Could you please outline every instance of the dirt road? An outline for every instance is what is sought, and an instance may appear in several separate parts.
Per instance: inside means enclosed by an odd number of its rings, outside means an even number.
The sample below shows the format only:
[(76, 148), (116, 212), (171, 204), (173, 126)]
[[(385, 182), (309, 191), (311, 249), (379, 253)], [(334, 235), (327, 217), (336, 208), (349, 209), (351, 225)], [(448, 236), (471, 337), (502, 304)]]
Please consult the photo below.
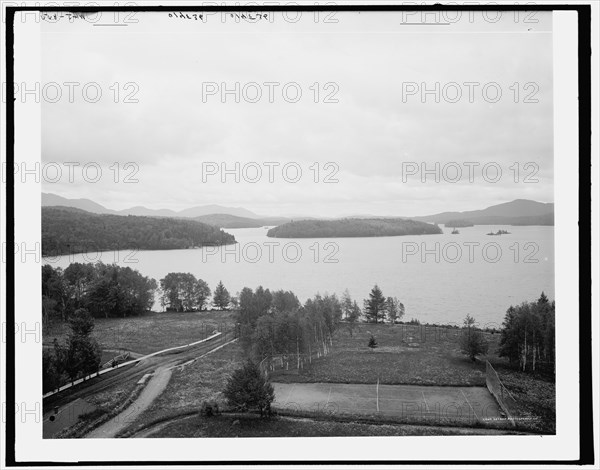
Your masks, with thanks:
[(142, 392), (132, 405), (119, 414), (85, 436), (92, 439), (99, 438), (113, 438), (122, 430), (127, 426), (135, 421), (140, 414), (151, 405), (154, 400), (162, 393), (167, 386), (171, 375), (171, 369), (163, 367), (159, 367), (154, 373)]
[[(72, 409), (76, 403), (81, 402), (89, 397), (109, 389), (128, 380), (136, 379), (140, 380), (145, 374), (154, 374), (150, 381), (146, 386), (146, 390), (151, 385), (145, 399), (152, 397), (152, 390), (161, 392), (160, 387), (164, 379), (168, 384), (168, 378), (164, 373), (156, 374), (157, 370), (164, 371), (173, 367), (193, 360), (226, 343), (234, 338), (234, 332), (225, 332), (220, 335), (205, 342), (194, 345), (187, 348), (169, 352), (148, 358), (129, 366), (123, 367), (86, 381), (73, 387), (46, 398), (43, 401), (44, 417), (43, 438), (51, 438), (66, 428), (72, 426), (78, 419), (79, 412)], [(120, 414), (130, 414), (126, 421), (132, 422), (131, 414), (135, 411), (130, 407)], [(138, 401), (146, 391), (144, 390), (136, 402), (132, 406), (139, 406)], [(118, 416), (109, 421), (109, 423), (115, 420)], [(62, 412), (69, 408), (70, 412)], [(119, 421), (123, 422), (123, 416)]]

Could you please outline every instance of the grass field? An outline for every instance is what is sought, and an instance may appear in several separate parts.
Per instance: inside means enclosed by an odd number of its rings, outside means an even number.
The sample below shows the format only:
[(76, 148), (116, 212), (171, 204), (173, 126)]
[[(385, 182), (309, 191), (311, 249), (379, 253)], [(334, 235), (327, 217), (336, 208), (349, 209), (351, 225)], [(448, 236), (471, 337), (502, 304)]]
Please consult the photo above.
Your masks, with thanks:
[(238, 342), (234, 342), (183, 368), (174, 369), (169, 383), (166, 389), (150, 407), (131, 425), (132, 429), (142, 427), (153, 421), (189, 411), (199, 411), (203, 401), (216, 401), (222, 408), (226, 405), (225, 400), (221, 392), (224, 388), (230, 375), (242, 364), (244, 357)]
[[(311, 384), (322, 383), (326, 386), (334, 383), (375, 385), (379, 377), (380, 386), (400, 384), (428, 386), (432, 389), (450, 385), (477, 389), (485, 385), (485, 367), (482, 361), (472, 362), (460, 353), (457, 342), (459, 331), (442, 329), (420, 331), (419, 327), (399, 325), (370, 325), (362, 324), (351, 338), (347, 331), (340, 330), (336, 336), (331, 353), (326, 357), (314, 360), (310, 367), (295, 374), (274, 375), (273, 382)], [(386, 428), (376, 425), (335, 419), (326, 412), (316, 419), (311, 415), (290, 421), (280, 417), (275, 420), (251, 422), (232, 428), (230, 420), (224, 416), (211, 421), (196, 417), (161, 426), (156, 435), (162, 437), (225, 436), (266, 436), (375, 435), (482, 434), (487, 432), (483, 427), (466, 431), (453, 422), (454, 428), (444, 428), (440, 422), (430, 426), (400, 427), (392, 423), (385, 424)], [(230, 376), (242, 363), (246, 357), (239, 343), (235, 342), (181, 369), (174, 369), (170, 382), (163, 394), (129, 426), (124, 435), (129, 435), (156, 422), (186, 413), (198, 412), (204, 401), (216, 401), (222, 406), (226, 405), (222, 392)], [(140, 328), (130, 344), (132, 350), (147, 352), (179, 344), (185, 344), (197, 338), (193, 329), (203, 322), (215, 321), (224, 317), (232, 322), (232, 314), (225, 312), (210, 312), (204, 317), (198, 313), (175, 314), (151, 314), (144, 318), (121, 320), (127, 322), (125, 327), (119, 325), (117, 320), (99, 321), (96, 334), (118, 328), (135, 331)], [(522, 407), (522, 415), (536, 418), (520, 428), (527, 431), (554, 432), (554, 384), (532, 374), (525, 374), (508, 368), (504, 360), (496, 356), (499, 334), (487, 334), (491, 349), (488, 358)], [(94, 403), (106, 410), (117, 397), (108, 396)], [(373, 352), (367, 347), (368, 339), (373, 333), (379, 345)], [(497, 429), (491, 431), (502, 434), (506, 431)], [(421, 421), (408, 420), (419, 425)]]
[[(359, 384), (395, 384), (439, 386), (485, 386), (485, 360), (489, 360), (496, 369), (502, 381), (518, 402), (519, 428), (530, 431), (549, 433), (555, 433), (555, 379), (540, 374), (524, 373), (509, 366), (506, 360), (497, 356), (500, 334), (485, 333), (489, 344), (488, 355), (474, 363), (461, 353), (458, 343), (459, 329), (408, 325), (387, 325), (361, 324), (351, 337), (347, 331), (340, 330), (334, 339), (333, 351), (327, 356), (314, 361), (311, 366), (297, 373), (275, 373), (272, 377), (273, 381), (284, 383), (336, 383)], [(379, 346), (371, 351), (367, 344), (372, 333)]]
[[(194, 416), (168, 424), (146, 437), (159, 438), (235, 437), (312, 437), (355, 436), (416, 436), (517, 434), (513, 431), (494, 430), (482, 428), (453, 428), (434, 426), (379, 424), (371, 424), (352, 421), (335, 421), (301, 418), (275, 417), (268, 419), (261, 419), (253, 415), (241, 416), (231, 416), (226, 414), (208, 419)], [(238, 423), (234, 424), (237, 419)]]
[(381, 421), (394, 421), (416, 423), (432, 423), (454, 425), (469, 425), (498, 424), (511, 425), (506, 420), (501, 421), (500, 409), (496, 401), (485, 387), (445, 387), (402, 385), (342, 384), (321, 383), (289, 384), (273, 383), (276, 399), (273, 405), (274, 409), (302, 415), (321, 412), (335, 418), (339, 416), (365, 416)]
[[(409, 325), (387, 325), (361, 324), (351, 337), (347, 331), (341, 329), (336, 336), (332, 353), (322, 359), (313, 362), (312, 367), (302, 370), (299, 374), (290, 376), (275, 376), (274, 380), (281, 382), (309, 382), (364, 383), (402, 384), (453, 386), (485, 386), (485, 365), (483, 361), (473, 362), (461, 354), (458, 344), (458, 335), (461, 330)], [(490, 352), (496, 351), (499, 339), (499, 334), (486, 334), (490, 345)], [(372, 350), (367, 346), (371, 333), (376, 339), (378, 347)]]
[[(233, 326), (235, 313), (230, 311), (206, 311), (204, 312), (187, 312), (183, 313), (171, 312), (166, 313), (158, 312), (151, 312), (135, 317), (121, 318), (95, 319), (95, 326), (93, 335), (104, 350), (103, 359), (112, 357), (124, 350), (143, 355), (171, 347), (184, 345), (204, 338), (211, 335), (214, 330), (223, 327), (228, 328)], [(48, 331), (43, 334), (43, 345), (51, 345), (55, 337), (60, 341), (64, 340), (68, 332), (68, 323), (59, 323), (51, 326)]]

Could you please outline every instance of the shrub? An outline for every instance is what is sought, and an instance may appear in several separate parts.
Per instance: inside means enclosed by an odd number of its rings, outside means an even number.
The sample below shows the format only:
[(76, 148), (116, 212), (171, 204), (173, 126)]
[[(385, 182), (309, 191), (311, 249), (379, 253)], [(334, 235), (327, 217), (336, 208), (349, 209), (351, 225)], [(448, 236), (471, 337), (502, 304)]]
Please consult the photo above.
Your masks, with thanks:
[(473, 361), (475, 361), (478, 355), (487, 354), (488, 350), (488, 343), (481, 331), (475, 328), (475, 320), (468, 314), (464, 322), (464, 327), (461, 335), (459, 339), (459, 343), (462, 353), (468, 356)]
[(204, 401), (201, 406), (201, 408), (200, 412), (201, 416), (209, 417), (217, 415), (221, 414), (220, 413), (219, 407), (217, 403), (213, 401), (210, 402)]
[(274, 398), (274, 390), (272, 386), (263, 375), (258, 366), (253, 362), (249, 360), (242, 368), (235, 371), (228, 382), (224, 393), (229, 405), (238, 411), (247, 411), (251, 409), (258, 409), (262, 417), (264, 412), (270, 415), (270, 406)]

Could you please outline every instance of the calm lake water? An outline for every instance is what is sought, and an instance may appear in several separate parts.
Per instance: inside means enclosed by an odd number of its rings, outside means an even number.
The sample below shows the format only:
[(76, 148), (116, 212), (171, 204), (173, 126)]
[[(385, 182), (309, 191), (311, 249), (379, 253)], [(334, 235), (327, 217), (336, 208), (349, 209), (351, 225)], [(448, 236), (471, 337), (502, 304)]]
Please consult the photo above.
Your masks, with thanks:
[[(311, 239), (275, 239), (266, 237), (267, 229), (225, 229), (239, 241), (236, 245), (188, 250), (102, 252), (47, 258), (45, 262), (64, 268), (73, 262), (102, 262), (128, 266), (158, 281), (169, 272), (189, 272), (206, 281), (213, 290), (220, 279), (232, 295), (246, 286), (253, 288), (261, 285), (272, 290), (282, 289), (294, 291), (302, 302), (318, 292), (341, 294), (346, 288), (360, 305), (376, 282), (386, 296), (396, 296), (406, 307), (405, 321), (415, 317), (422, 322), (460, 323), (468, 312), (481, 324), (500, 324), (508, 307), (522, 302), (536, 300), (543, 290), (550, 299), (554, 299), (554, 227), (475, 226), (459, 229), (459, 234), (451, 234), (451, 228), (441, 227), (445, 233), (438, 235), (365, 238)], [(498, 236), (485, 235), (500, 229), (509, 230), (510, 234)]]

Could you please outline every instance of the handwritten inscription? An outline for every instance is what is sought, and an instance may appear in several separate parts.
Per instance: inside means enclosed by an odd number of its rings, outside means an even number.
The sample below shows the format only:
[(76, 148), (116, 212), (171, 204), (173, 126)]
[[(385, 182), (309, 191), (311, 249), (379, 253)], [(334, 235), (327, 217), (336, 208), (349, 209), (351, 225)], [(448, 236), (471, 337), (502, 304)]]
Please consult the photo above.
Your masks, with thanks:
[[(241, 20), (245, 20), (249, 22), (254, 22), (262, 20), (269, 20), (269, 13), (239, 12), (235, 12), (233, 13), (228, 13), (227, 16), (236, 20), (237, 21)], [(206, 22), (208, 16), (204, 13), (180, 12), (169, 12), (168, 15), (169, 18)]]
[(90, 16), (88, 13), (80, 12), (40, 12), (40, 19), (44, 21), (51, 22), (55, 22), (59, 21), (63, 19), (67, 19), (71, 22), (80, 19), (86, 20), (86, 16)]
[(42, 21), (51, 23), (66, 22), (72, 23), (84, 21), (95, 26), (126, 26), (140, 22), (135, 16), (138, 13), (134, 11), (126, 12), (121, 12), (117, 11), (109, 12), (102, 12), (98, 11), (94, 12), (90, 11), (82, 12), (70, 12), (66, 11), (46, 12), (41, 12), (39, 17)]
[(168, 15), (169, 18), (171, 18), (193, 20), (197, 21), (198, 20), (205, 21), (205, 18), (203, 13), (193, 13), (173, 12), (169, 12)]

